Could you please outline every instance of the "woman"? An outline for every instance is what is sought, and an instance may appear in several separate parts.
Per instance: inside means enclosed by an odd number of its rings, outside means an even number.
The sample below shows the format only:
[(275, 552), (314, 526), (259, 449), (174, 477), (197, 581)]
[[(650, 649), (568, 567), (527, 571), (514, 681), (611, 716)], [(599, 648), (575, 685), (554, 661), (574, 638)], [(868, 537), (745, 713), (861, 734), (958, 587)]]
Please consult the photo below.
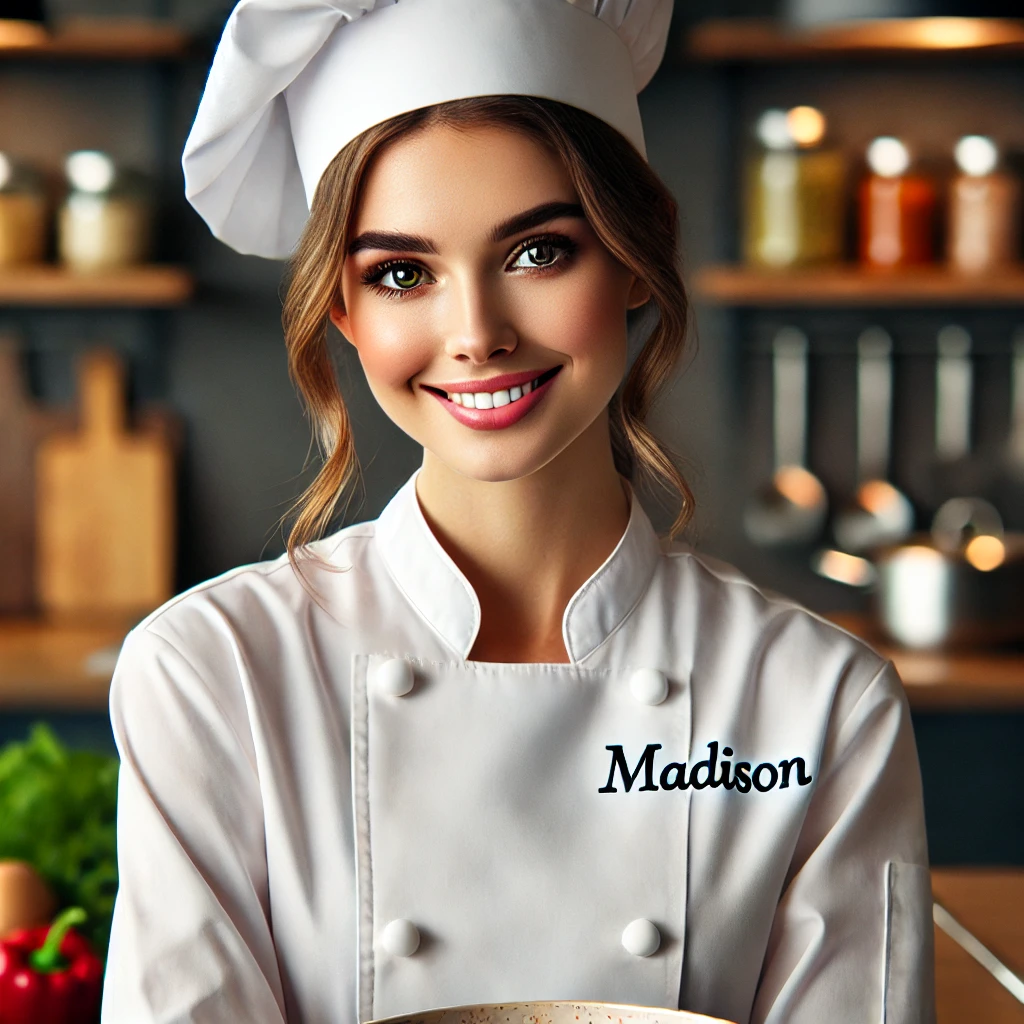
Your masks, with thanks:
[[(688, 489), (642, 420), (682, 347), (687, 312), (675, 253), (675, 203), (645, 162), (635, 98), (663, 54), (669, 4), (574, 4), (558, 0), (406, 0), (390, 5), (247, 0), (227, 26), (184, 158), (188, 194), (216, 233), (241, 251), (293, 256), (284, 318), (291, 365), (328, 457), (300, 506), (287, 557), (240, 568), (190, 590), (143, 620), (127, 638), (111, 689), (111, 717), (122, 760), (118, 813), (120, 880), (108, 963), (103, 1021), (362, 1021), (444, 1005), (541, 999), (599, 1000), (683, 1008), (741, 1022), (921, 1021), (930, 1019), (930, 896), (919, 772), (906, 702), (893, 667), (852, 636), (677, 541), (659, 542), (628, 480), (645, 471), (679, 494), (678, 533), (693, 509)], [(328, 353), (327, 321), (353, 346), (383, 410), (424, 448), (423, 464), (377, 519), (319, 538), (353, 474), (352, 438)], [(658, 314), (646, 340), (637, 315)]]

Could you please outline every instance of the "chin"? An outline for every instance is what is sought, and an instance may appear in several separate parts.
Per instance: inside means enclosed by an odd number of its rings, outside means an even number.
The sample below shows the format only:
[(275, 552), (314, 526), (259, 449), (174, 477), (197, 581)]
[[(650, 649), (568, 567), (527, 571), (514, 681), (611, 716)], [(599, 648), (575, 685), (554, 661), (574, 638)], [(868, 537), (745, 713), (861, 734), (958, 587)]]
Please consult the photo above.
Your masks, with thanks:
[(555, 455), (545, 457), (538, 455), (532, 456), (520, 452), (515, 457), (505, 458), (467, 458), (464, 452), (455, 456), (430, 448), (431, 454), (453, 472), (468, 479), (483, 482), (508, 482), (526, 477), (539, 470), (551, 460)]

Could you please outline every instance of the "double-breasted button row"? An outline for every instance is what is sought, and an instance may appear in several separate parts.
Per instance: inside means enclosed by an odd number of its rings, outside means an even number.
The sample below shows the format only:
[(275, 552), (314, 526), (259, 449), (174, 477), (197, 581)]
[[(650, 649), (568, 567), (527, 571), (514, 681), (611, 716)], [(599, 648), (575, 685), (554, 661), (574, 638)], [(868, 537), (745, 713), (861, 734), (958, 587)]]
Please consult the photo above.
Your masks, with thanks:
[[(407, 695), (414, 688), (414, 675), (412, 667), (408, 661), (400, 658), (393, 658), (385, 661), (379, 665), (375, 672), (373, 681), (376, 688), (384, 695), (396, 697)], [(638, 702), (650, 705), (658, 705), (666, 700), (669, 690), (669, 683), (664, 673), (654, 668), (641, 668), (634, 671), (630, 678), (630, 688), (633, 695)]]
[[(407, 957), (416, 952), (420, 943), (420, 933), (415, 924), (405, 919), (397, 919), (388, 923), (381, 933), (381, 944), (385, 951), (396, 957)], [(625, 927), (621, 939), (623, 947), (630, 953), (639, 957), (648, 957), (660, 949), (661, 939), (660, 931), (654, 923), (646, 919), (637, 919)]]

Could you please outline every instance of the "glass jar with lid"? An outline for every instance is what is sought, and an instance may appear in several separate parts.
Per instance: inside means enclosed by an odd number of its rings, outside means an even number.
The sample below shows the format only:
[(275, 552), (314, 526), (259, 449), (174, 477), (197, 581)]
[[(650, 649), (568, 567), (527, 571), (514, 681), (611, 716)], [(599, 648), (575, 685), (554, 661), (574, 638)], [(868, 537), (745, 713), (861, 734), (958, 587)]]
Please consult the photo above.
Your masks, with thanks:
[(870, 143), (865, 154), (869, 172), (861, 181), (859, 192), (860, 259), (864, 265), (874, 268), (897, 268), (928, 263), (934, 259), (934, 241), (937, 188), (929, 176), (913, 168), (910, 149), (901, 139), (891, 136), (879, 136)]
[(845, 161), (841, 152), (825, 144), (826, 120), (818, 109), (800, 105), (789, 110), (769, 109), (758, 120), (756, 134), (760, 145), (747, 161), (744, 203), (743, 253), (745, 261), (755, 265), (778, 268), (838, 261), (843, 256), (845, 212)]
[(954, 150), (954, 156), (959, 172), (950, 182), (948, 220), (947, 255), (949, 262), (954, 269), (968, 273), (980, 273), (1009, 265), (1017, 259), (1019, 242), (1020, 189), (1017, 178), (1000, 166), (1000, 151), (992, 139), (981, 135), (966, 135), (958, 141)]
[(0, 152), (0, 266), (12, 266), (41, 262), (46, 256), (48, 224), (48, 204), (42, 178), (36, 171), (5, 153)]
[(81, 271), (110, 269), (144, 262), (150, 258), (152, 233), (152, 216), (151, 201), (143, 178), (138, 174), (118, 167), (109, 155), (98, 151), (83, 150), (72, 153), (66, 158), (65, 169), (69, 190), (59, 212), (58, 223), (58, 254), (61, 262), (72, 269)]

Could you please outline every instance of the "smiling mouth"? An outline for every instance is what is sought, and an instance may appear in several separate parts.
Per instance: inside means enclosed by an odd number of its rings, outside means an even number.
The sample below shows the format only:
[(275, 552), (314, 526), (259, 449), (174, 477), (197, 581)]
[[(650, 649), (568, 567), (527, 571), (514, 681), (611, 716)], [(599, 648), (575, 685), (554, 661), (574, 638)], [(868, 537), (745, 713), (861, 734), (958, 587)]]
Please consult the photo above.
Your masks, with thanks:
[(448, 392), (423, 384), (425, 389), (455, 404), (466, 408), (483, 409), (499, 408), (517, 402), (555, 376), (563, 368), (559, 364), (534, 379), (519, 385), (504, 389), (493, 391), (467, 392)]

